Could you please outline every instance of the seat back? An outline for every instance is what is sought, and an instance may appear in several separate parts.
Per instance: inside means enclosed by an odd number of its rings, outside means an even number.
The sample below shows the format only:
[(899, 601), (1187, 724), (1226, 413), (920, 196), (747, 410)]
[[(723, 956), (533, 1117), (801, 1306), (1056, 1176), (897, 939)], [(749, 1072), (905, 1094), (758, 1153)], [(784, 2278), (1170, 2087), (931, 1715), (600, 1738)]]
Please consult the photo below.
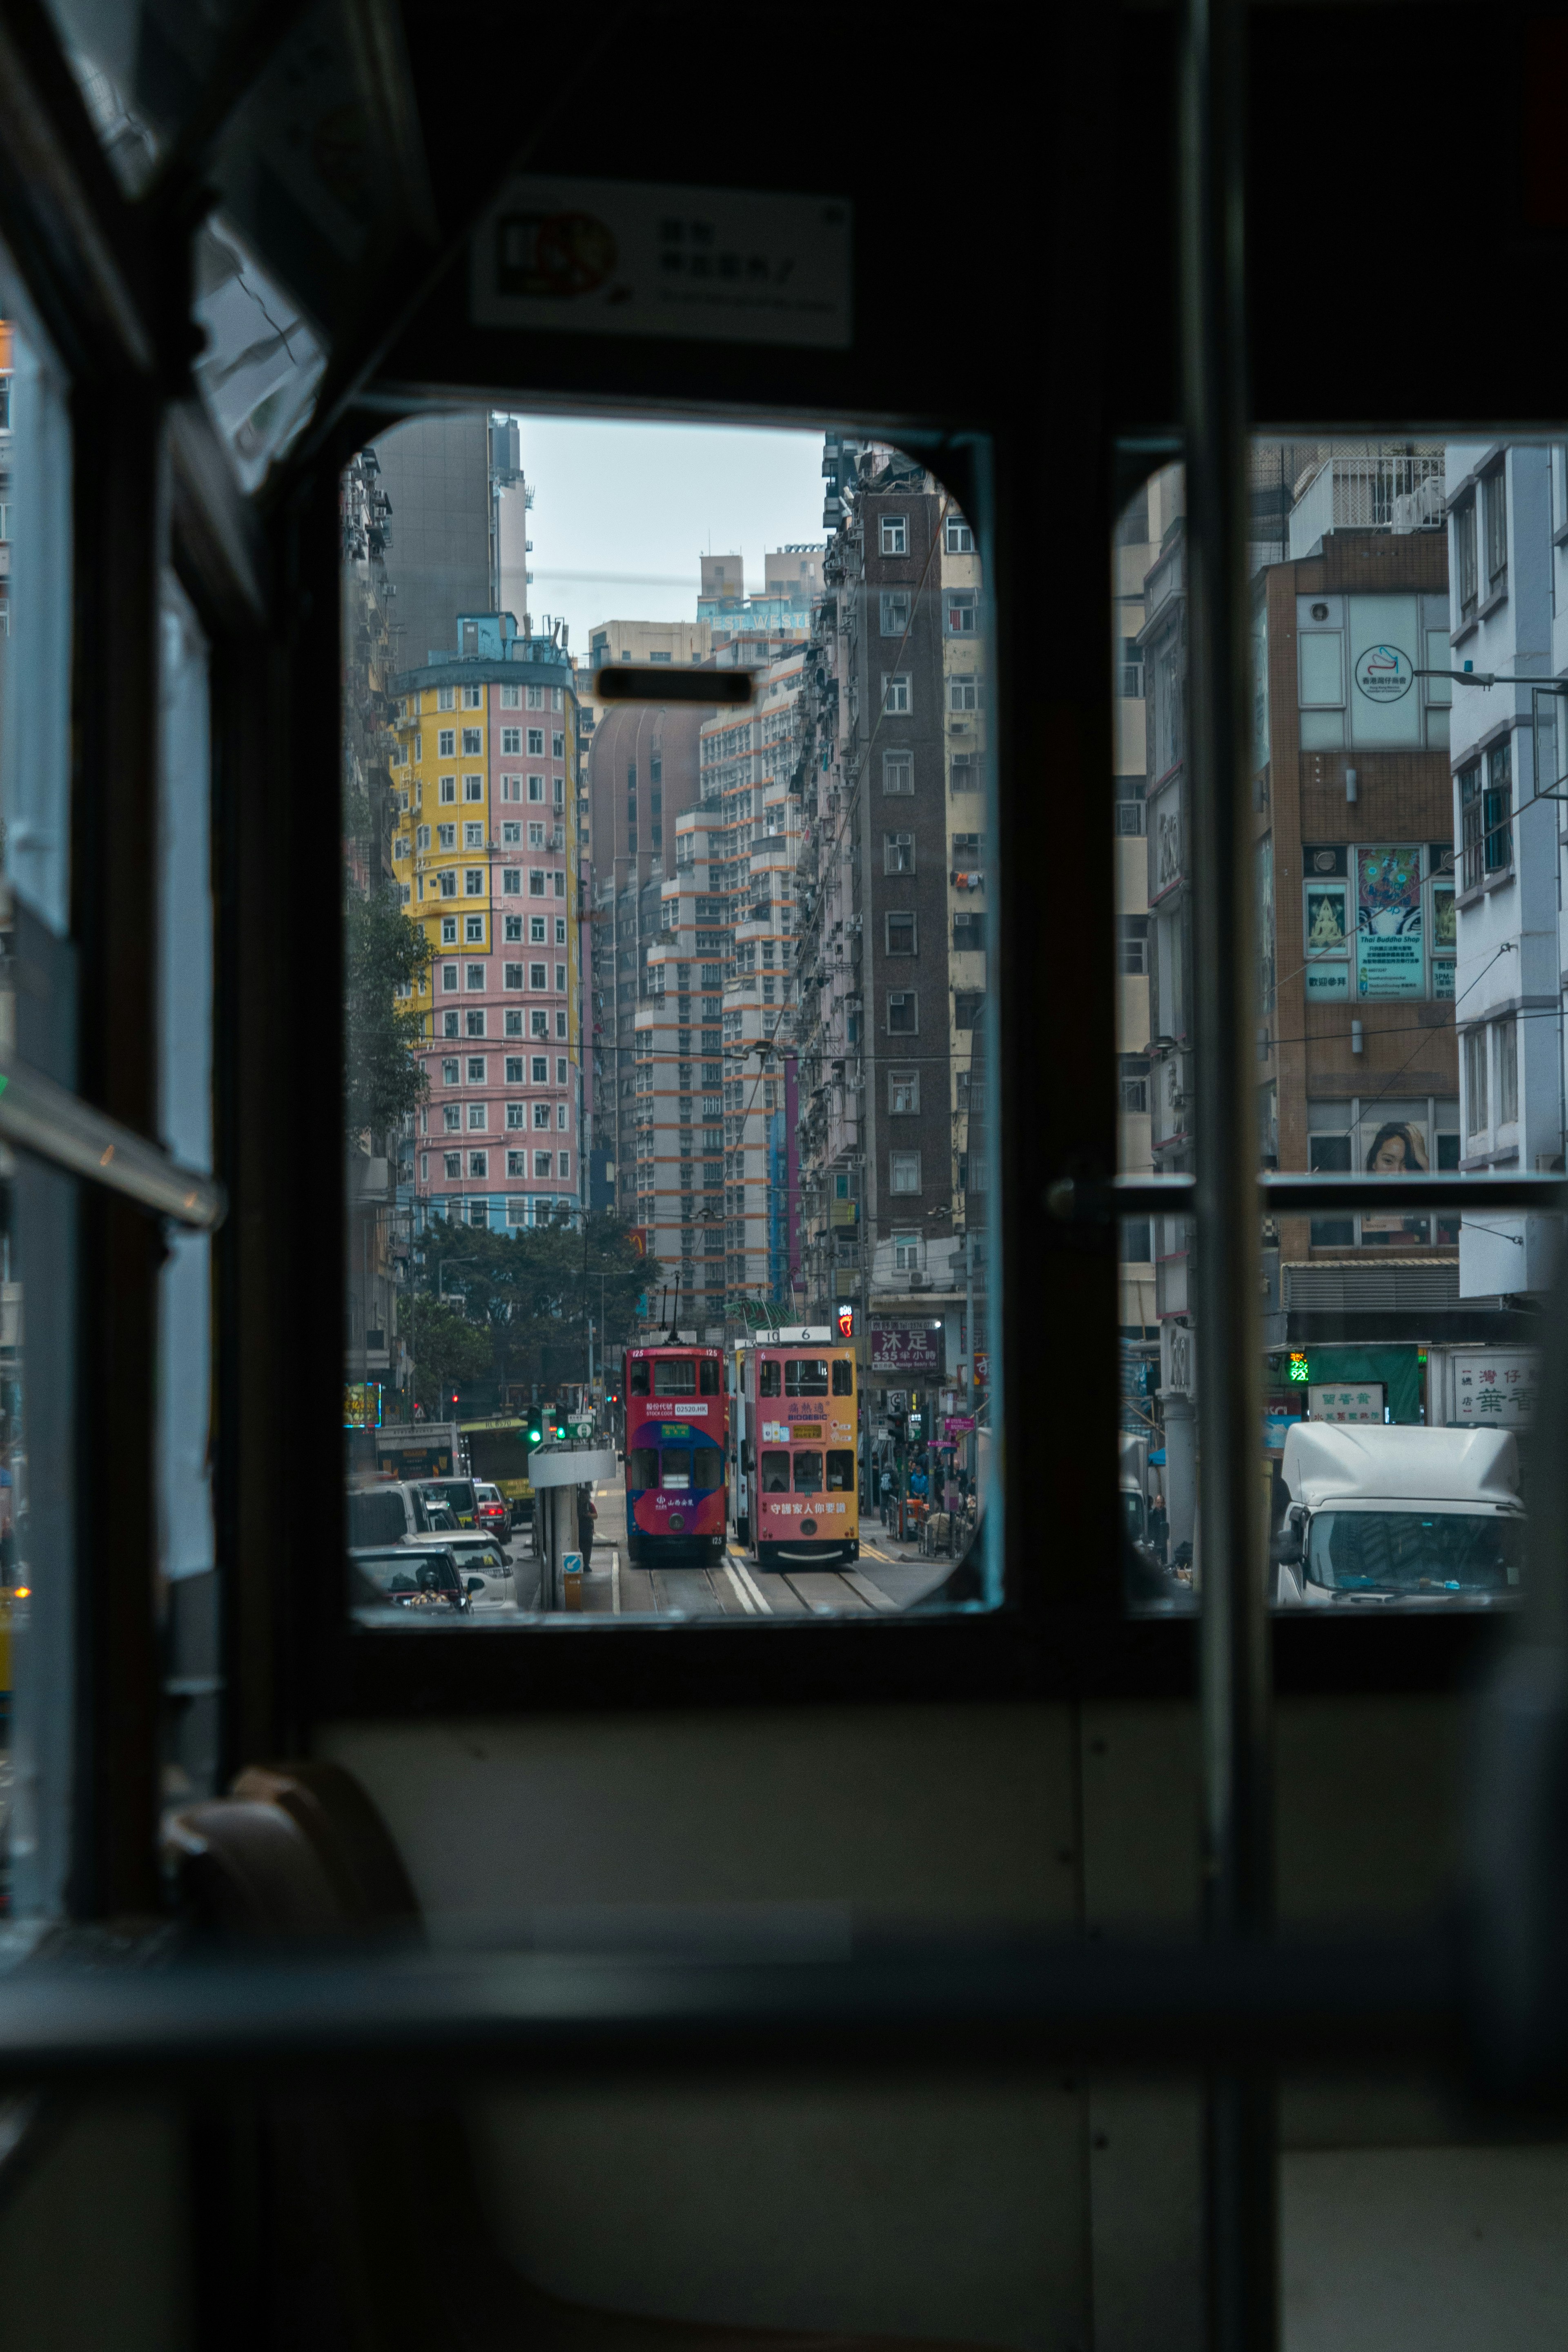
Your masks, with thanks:
[(248, 1766), (232, 1782), (233, 1798), (272, 1805), (286, 1814), (309, 1843), (351, 1917), (364, 1927), (418, 1929), (422, 1923), (418, 1900), (398, 1850), (374, 1804), (353, 1775), (331, 1759), (305, 1759)]

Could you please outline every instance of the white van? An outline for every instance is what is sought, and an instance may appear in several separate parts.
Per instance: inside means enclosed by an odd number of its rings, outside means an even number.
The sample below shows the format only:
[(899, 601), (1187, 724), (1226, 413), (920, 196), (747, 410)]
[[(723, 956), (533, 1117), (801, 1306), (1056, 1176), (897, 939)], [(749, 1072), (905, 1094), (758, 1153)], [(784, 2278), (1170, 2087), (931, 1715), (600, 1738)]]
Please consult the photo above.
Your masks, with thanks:
[(418, 1486), (414, 1482), (377, 1480), (350, 1488), (348, 1496), (348, 1545), (353, 1549), (409, 1542), (428, 1542), (432, 1533), (432, 1523)]
[(1517, 1597), (1523, 1564), (1525, 1514), (1519, 1499), (1518, 1458), (1514, 1437), (1504, 1432), (1302, 1421), (1289, 1428), (1281, 1471), (1289, 1499), (1272, 1549), (1279, 1606), (1489, 1605)]

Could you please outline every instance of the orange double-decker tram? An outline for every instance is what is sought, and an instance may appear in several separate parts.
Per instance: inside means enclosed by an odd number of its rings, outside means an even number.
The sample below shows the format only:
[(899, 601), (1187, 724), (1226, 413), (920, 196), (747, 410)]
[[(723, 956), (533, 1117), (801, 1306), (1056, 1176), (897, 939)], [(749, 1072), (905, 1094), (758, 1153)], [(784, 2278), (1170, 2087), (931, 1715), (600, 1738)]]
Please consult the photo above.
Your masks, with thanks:
[(746, 1366), (756, 1467), (750, 1526), (752, 1553), (759, 1566), (842, 1565), (858, 1559), (859, 1542), (854, 1349), (851, 1345), (821, 1338), (803, 1341), (757, 1342)]

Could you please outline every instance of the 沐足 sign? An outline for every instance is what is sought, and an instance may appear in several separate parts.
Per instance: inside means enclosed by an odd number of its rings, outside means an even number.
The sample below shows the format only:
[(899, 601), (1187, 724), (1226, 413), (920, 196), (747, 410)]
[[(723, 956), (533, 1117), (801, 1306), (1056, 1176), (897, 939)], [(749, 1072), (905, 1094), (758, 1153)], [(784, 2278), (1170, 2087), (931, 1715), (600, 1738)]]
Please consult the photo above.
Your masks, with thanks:
[(921, 1325), (914, 1326), (873, 1322), (871, 1326), (871, 1368), (873, 1371), (921, 1371), (939, 1372), (942, 1368), (942, 1333)]

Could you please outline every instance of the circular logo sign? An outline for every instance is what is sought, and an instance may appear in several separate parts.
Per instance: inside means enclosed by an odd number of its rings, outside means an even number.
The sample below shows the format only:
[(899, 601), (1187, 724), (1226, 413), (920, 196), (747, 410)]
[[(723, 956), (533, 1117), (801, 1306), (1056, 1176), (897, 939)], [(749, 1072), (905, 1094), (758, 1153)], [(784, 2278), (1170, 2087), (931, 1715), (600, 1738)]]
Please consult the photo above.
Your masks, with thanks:
[(1389, 703), (1405, 696), (1414, 682), (1414, 668), (1408, 656), (1400, 649), (1386, 644), (1376, 644), (1364, 650), (1355, 661), (1354, 675), (1358, 689), (1371, 700)]

